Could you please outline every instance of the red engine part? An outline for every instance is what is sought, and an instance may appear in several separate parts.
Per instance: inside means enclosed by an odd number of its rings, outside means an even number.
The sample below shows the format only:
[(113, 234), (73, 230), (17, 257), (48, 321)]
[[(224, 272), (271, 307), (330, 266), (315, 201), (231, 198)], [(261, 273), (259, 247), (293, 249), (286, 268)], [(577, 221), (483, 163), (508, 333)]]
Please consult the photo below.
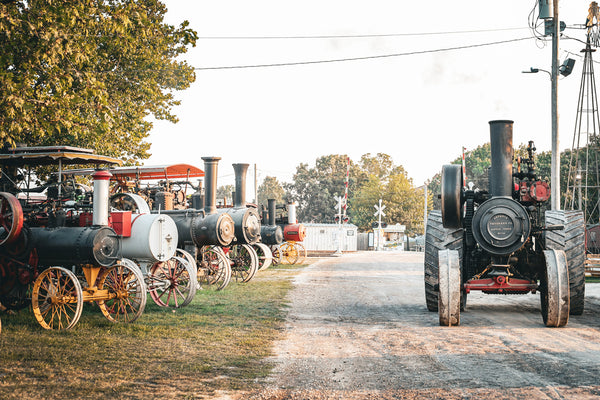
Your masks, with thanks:
[(302, 224), (293, 224), (291, 225), (286, 225), (284, 228), (284, 240), (289, 241), (295, 241), (300, 242), (304, 241), (306, 234), (306, 227)]
[(547, 182), (543, 181), (537, 181), (533, 182), (521, 181), (519, 191), (520, 191), (521, 201), (528, 202), (543, 202), (548, 200), (550, 196), (550, 188)]
[(116, 212), (111, 212), (111, 216), (110, 220), (112, 223), (111, 225), (117, 234), (125, 237), (131, 237), (132, 218), (131, 220), (132, 215), (131, 211), (118, 211)]
[(538, 287), (537, 283), (524, 279), (518, 279), (505, 276), (497, 276), (493, 278), (475, 279), (468, 280), (464, 285), (464, 289), (468, 293), (472, 290), (479, 290), (489, 294), (523, 294), (531, 292), (534, 294)]
[(80, 227), (91, 226), (93, 222), (93, 213), (89, 212), (83, 212), (79, 214), (79, 225)]

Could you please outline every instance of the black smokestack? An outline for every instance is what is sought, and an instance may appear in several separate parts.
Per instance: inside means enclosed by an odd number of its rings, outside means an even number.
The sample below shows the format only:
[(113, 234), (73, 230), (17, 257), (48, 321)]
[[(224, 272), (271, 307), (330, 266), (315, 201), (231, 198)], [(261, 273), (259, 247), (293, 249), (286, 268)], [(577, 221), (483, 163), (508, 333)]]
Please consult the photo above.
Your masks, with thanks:
[(491, 197), (502, 196), (512, 197), (513, 185), (512, 172), (513, 150), (512, 137), (513, 139), (513, 121), (507, 120), (497, 120), (495, 121), (490, 121), (491, 159), (491, 168), (489, 173), (490, 189)]
[(234, 169), (235, 177), (234, 208), (246, 207), (246, 202), (245, 198), (246, 194), (246, 175), (249, 164), (240, 163), (236, 164), (232, 164)]
[(276, 217), (276, 200), (274, 199), (268, 199), (268, 225), (273, 226), (275, 225)]
[(206, 215), (216, 213), (216, 200), (217, 178), (218, 161), (222, 158), (219, 157), (201, 157), (204, 162), (205, 176), (205, 207), (204, 207)]

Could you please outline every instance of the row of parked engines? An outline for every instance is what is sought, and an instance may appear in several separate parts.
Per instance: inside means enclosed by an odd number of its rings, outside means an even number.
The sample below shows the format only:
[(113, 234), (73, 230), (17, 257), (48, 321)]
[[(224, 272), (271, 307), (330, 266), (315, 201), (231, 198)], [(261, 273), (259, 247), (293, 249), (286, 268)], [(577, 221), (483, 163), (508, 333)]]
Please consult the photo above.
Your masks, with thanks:
[[(69, 193), (58, 191), (55, 198), (38, 201), (17, 198), (18, 193), (1, 192), (0, 267), (0, 303), (4, 308), (17, 309), (27, 306), (31, 300), (36, 318), (45, 329), (63, 329), (73, 327), (81, 314), (81, 302), (97, 301), (106, 317), (113, 321), (134, 320), (143, 312), (147, 290), (158, 304), (165, 301), (162, 294), (183, 291), (186, 295), (176, 307), (189, 303), (198, 286), (196, 267), (202, 263), (201, 249), (207, 246), (223, 248), (234, 245), (252, 245), (261, 241), (269, 245), (277, 245), (284, 240), (284, 230), (270, 216), (268, 223), (261, 226), (260, 215), (255, 207), (245, 204), (245, 177), (248, 164), (234, 164), (236, 179), (235, 205), (231, 208), (216, 208), (216, 185), (218, 157), (203, 157), (205, 170), (205, 194), (199, 190), (191, 196), (189, 209), (170, 209), (163, 193), (157, 193), (154, 204), (162, 202), (163, 207), (152, 210), (143, 198), (133, 193), (121, 193), (111, 196), (109, 185), (112, 174), (107, 170), (96, 170), (92, 175), (95, 184), (92, 193), (76, 189)], [(123, 311), (123, 303), (139, 304), (135, 310)], [(121, 271), (111, 277), (106, 272), (119, 265)], [(54, 287), (67, 288), (68, 293), (57, 293)], [(73, 315), (69, 315), (71, 307), (63, 307), (67, 303), (75, 304)], [(163, 267), (175, 259), (175, 266)], [(178, 280), (183, 271), (185, 282)], [(133, 279), (123, 279), (130, 274), (134, 274)]]

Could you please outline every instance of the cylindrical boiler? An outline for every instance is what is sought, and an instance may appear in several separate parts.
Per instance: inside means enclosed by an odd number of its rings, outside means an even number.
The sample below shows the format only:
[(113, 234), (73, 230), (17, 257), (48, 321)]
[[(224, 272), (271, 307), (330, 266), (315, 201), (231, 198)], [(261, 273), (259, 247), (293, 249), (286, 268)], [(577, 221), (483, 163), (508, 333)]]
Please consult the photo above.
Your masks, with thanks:
[(301, 242), (305, 239), (306, 233), (306, 227), (302, 224), (294, 224), (292, 225), (286, 225), (284, 228), (284, 239), (290, 241), (296, 241)]
[(177, 248), (178, 238), (178, 232), (177, 227), (172, 218), (164, 214), (138, 214), (132, 216), (131, 236), (122, 239), (122, 251), (123, 257), (138, 260), (154, 262), (159, 261), (163, 262), (168, 260), (174, 256)]
[(121, 240), (112, 228), (104, 226), (89, 226), (87, 227), (30, 228), (33, 246), (36, 250), (40, 265), (47, 266), (55, 266), (92, 265), (108, 267), (114, 265), (117, 260), (121, 258)]

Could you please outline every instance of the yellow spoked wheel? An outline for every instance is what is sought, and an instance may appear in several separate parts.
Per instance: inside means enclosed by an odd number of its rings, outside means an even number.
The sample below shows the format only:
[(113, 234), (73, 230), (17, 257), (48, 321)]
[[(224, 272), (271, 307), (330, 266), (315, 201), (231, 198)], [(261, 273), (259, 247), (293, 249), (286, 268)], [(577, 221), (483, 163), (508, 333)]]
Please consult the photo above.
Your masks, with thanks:
[(81, 285), (76, 276), (70, 271), (61, 267), (52, 267), (43, 271), (34, 282), (32, 293), (32, 306), (35, 318), (43, 328), (51, 330), (63, 330), (72, 328), (78, 321), (81, 315), (83, 304), (83, 294)]
[(307, 254), (307, 252), (305, 246), (301, 243), (296, 242), (294, 244), (298, 253), (298, 259), (296, 262), (296, 263), (301, 264), (305, 261)]
[(98, 280), (98, 288), (108, 290), (108, 299), (98, 301), (99, 308), (105, 317), (112, 322), (133, 322), (143, 313), (146, 303), (147, 297), (146, 288), (143, 275), (140, 269), (133, 261), (126, 259), (122, 259), (120, 263), (112, 267), (103, 269)]
[(288, 264), (294, 264), (298, 261), (299, 255), (298, 250), (294, 243), (289, 242), (285, 242), (280, 245), (280, 249), (281, 257), (282, 261)]

